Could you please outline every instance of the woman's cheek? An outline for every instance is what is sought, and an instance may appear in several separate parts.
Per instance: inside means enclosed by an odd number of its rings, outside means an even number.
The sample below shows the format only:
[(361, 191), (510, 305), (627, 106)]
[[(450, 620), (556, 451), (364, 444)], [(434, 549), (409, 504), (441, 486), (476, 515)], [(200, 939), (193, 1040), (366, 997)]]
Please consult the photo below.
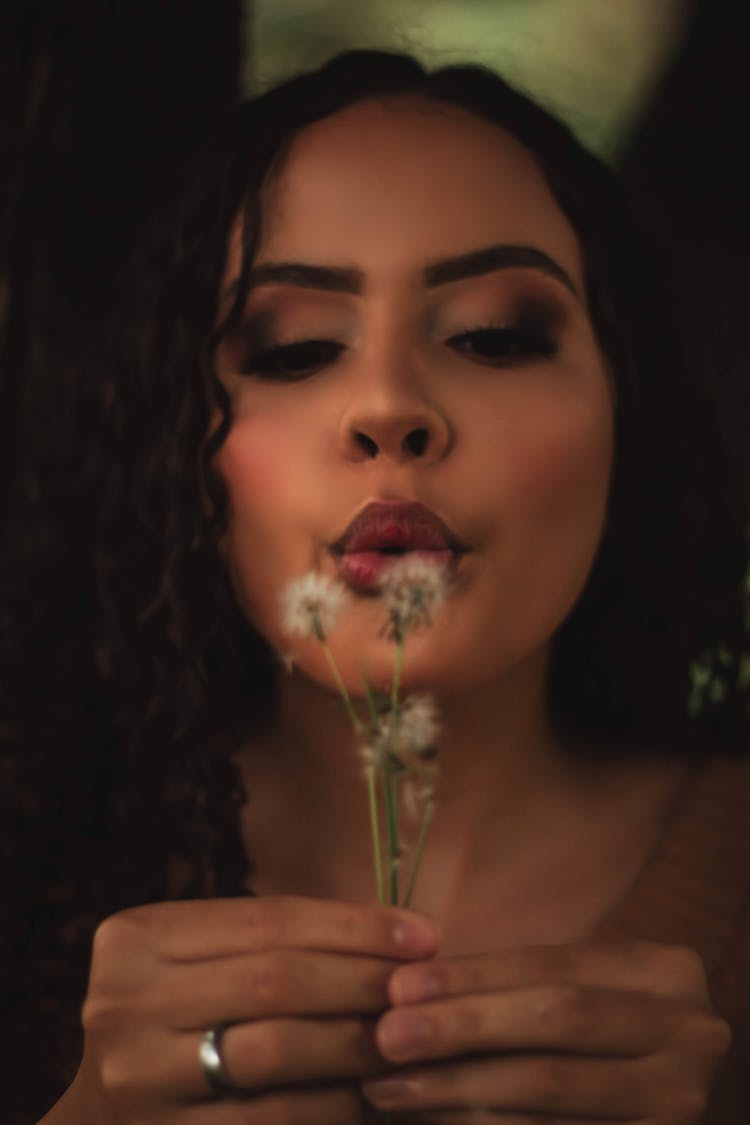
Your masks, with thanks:
[(233, 510), (263, 513), (263, 509), (279, 503), (280, 495), (289, 485), (288, 479), (293, 468), (288, 427), (267, 420), (245, 418), (235, 421), (216, 458), (216, 465), (227, 485)]
[(576, 512), (602, 518), (608, 492), (612, 458), (612, 434), (611, 419), (606, 415), (592, 419), (586, 411), (582, 416), (550, 418), (518, 444), (514, 454), (513, 472), (515, 499), (521, 512), (554, 525), (557, 518), (566, 519)]
[[(264, 588), (275, 568), (284, 560), (288, 564), (289, 505), (294, 502), (295, 471), (289, 457), (288, 436), (282, 428), (268, 423), (246, 419), (235, 422), (216, 456), (215, 467), (226, 484), (229, 501), (229, 527), (221, 548), (230, 566), (236, 587), (253, 601), (268, 595)], [(263, 543), (263, 552), (256, 550), (259, 543)]]

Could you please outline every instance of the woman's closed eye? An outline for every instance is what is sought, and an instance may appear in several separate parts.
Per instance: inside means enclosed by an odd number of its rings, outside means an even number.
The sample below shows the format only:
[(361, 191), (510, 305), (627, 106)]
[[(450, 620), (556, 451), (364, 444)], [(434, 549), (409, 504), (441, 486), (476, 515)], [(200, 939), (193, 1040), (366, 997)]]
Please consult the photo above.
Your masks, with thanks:
[(344, 345), (331, 340), (319, 339), (308, 339), (264, 348), (247, 355), (243, 366), (243, 372), (264, 378), (291, 381), (305, 377), (334, 362), (345, 348)]
[[(550, 358), (557, 353), (557, 344), (549, 331), (537, 325), (521, 321), (513, 325), (489, 323), (466, 329), (448, 338), (445, 342), (446, 346), (475, 364), (500, 368), (514, 366), (536, 359)], [(244, 373), (268, 380), (293, 381), (304, 379), (335, 363), (343, 352), (347, 350), (347, 345), (325, 339), (307, 339), (248, 350), (242, 368)]]
[(492, 323), (477, 326), (450, 337), (445, 343), (456, 351), (484, 365), (503, 367), (538, 358), (549, 358), (557, 353), (557, 343), (548, 331), (534, 324), (521, 322), (511, 326)]

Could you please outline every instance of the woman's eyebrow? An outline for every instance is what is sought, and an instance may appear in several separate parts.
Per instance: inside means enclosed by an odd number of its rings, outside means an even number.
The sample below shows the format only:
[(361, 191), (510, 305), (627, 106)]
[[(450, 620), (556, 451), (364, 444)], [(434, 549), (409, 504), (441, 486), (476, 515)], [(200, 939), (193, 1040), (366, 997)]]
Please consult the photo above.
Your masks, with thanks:
[[(481, 275), (497, 270), (522, 268), (536, 270), (564, 284), (576, 297), (580, 296), (569, 274), (550, 256), (537, 248), (523, 245), (499, 244), (429, 264), (423, 269), (423, 282), (428, 289), (458, 280)], [(268, 284), (281, 283), (304, 288), (359, 294), (363, 292), (365, 280), (364, 272), (354, 267), (320, 266), (297, 262), (263, 262), (251, 269), (248, 279), (248, 291)], [(231, 298), (236, 290), (236, 282), (226, 295)]]
[(534, 247), (524, 245), (500, 244), (428, 265), (424, 271), (424, 282), (428, 288), (469, 277), (478, 276), (495, 270), (525, 268), (537, 270), (562, 283), (578, 298), (578, 292), (569, 274), (548, 254)]

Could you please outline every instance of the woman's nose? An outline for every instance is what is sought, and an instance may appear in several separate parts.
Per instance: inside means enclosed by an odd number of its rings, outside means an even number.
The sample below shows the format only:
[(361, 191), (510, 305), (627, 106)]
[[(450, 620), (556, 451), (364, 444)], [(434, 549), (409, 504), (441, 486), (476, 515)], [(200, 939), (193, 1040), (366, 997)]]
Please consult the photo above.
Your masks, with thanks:
[(399, 464), (416, 460), (426, 464), (438, 462), (446, 456), (452, 444), (452, 429), (445, 417), (436, 406), (426, 400), (414, 386), (390, 384), (362, 391), (350, 405), (341, 421), (341, 437), (344, 456), (350, 461), (358, 462), (384, 458)]

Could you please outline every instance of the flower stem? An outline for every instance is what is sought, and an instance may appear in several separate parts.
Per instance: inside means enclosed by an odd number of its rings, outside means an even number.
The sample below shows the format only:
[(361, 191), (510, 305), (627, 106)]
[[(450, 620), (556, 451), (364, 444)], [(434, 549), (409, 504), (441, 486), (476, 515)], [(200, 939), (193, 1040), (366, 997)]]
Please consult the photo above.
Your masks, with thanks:
[(384, 904), (383, 877), (380, 850), (380, 833), (378, 816), (375, 774), (374, 767), (369, 766), (367, 770), (367, 776), (369, 799), (370, 817), (373, 842), (376, 881), (379, 903)]
[(431, 821), (434, 809), (434, 800), (431, 794), (427, 801), (418, 840), (412, 872), (406, 896), (403, 905), (408, 908), (410, 904), (426, 839), (427, 832)]
[[(398, 856), (399, 848), (399, 778), (397, 772), (391, 766), (390, 781), (391, 805), (393, 812), (393, 835), (395, 842), (395, 855)], [(397, 897), (393, 901), (395, 905), (398, 902)]]
[[(399, 693), (404, 651), (409, 628), (405, 628), (399, 633), (396, 645), (391, 692), (390, 732), (389, 747), (391, 754), (395, 756), (395, 752), (400, 714)], [(399, 848), (399, 829), (398, 824), (399, 802), (399, 779), (397, 773), (391, 769), (390, 784), (390, 803), (392, 811), (390, 842), (391, 868), (391, 895), (393, 904), (398, 904), (398, 883), (397, 860)]]
[[(380, 834), (377, 809), (377, 801), (374, 771), (371, 767), (367, 769), (371, 828), (373, 838), (375, 874), (379, 901), (383, 903), (383, 879), (380, 852)], [(322, 647), (348, 714), (356, 733), (362, 736), (365, 732), (365, 725), (355, 711), (353, 704), (327, 640), (323, 637), (319, 636)]]
[(364, 733), (364, 725), (354, 709), (353, 704), (342, 678), (334, 657), (329, 645), (325, 639), (321, 639), (321, 644), (332, 672), (349, 717), (354, 727), (356, 732), (360, 734)]
[[(381, 845), (378, 815), (378, 805), (374, 767), (368, 770), (368, 782), (370, 801), (370, 812), (379, 902), (384, 905), (385, 901), (383, 875), (381, 856)], [(362, 676), (365, 687), (366, 700), (370, 716), (371, 738), (376, 739), (379, 733), (379, 716), (372, 686), (365, 671), (362, 669)], [(385, 791), (385, 773), (383, 769), (383, 782)]]
[(382, 776), (388, 834), (390, 883), (390, 905), (398, 905), (398, 832), (393, 799), (393, 793), (391, 773), (391, 768), (387, 757), (383, 769)]
[(404, 629), (399, 635), (396, 646), (391, 694), (391, 711), (394, 715), (398, 708), (400, 683), (403, 658), (408, 629)]

